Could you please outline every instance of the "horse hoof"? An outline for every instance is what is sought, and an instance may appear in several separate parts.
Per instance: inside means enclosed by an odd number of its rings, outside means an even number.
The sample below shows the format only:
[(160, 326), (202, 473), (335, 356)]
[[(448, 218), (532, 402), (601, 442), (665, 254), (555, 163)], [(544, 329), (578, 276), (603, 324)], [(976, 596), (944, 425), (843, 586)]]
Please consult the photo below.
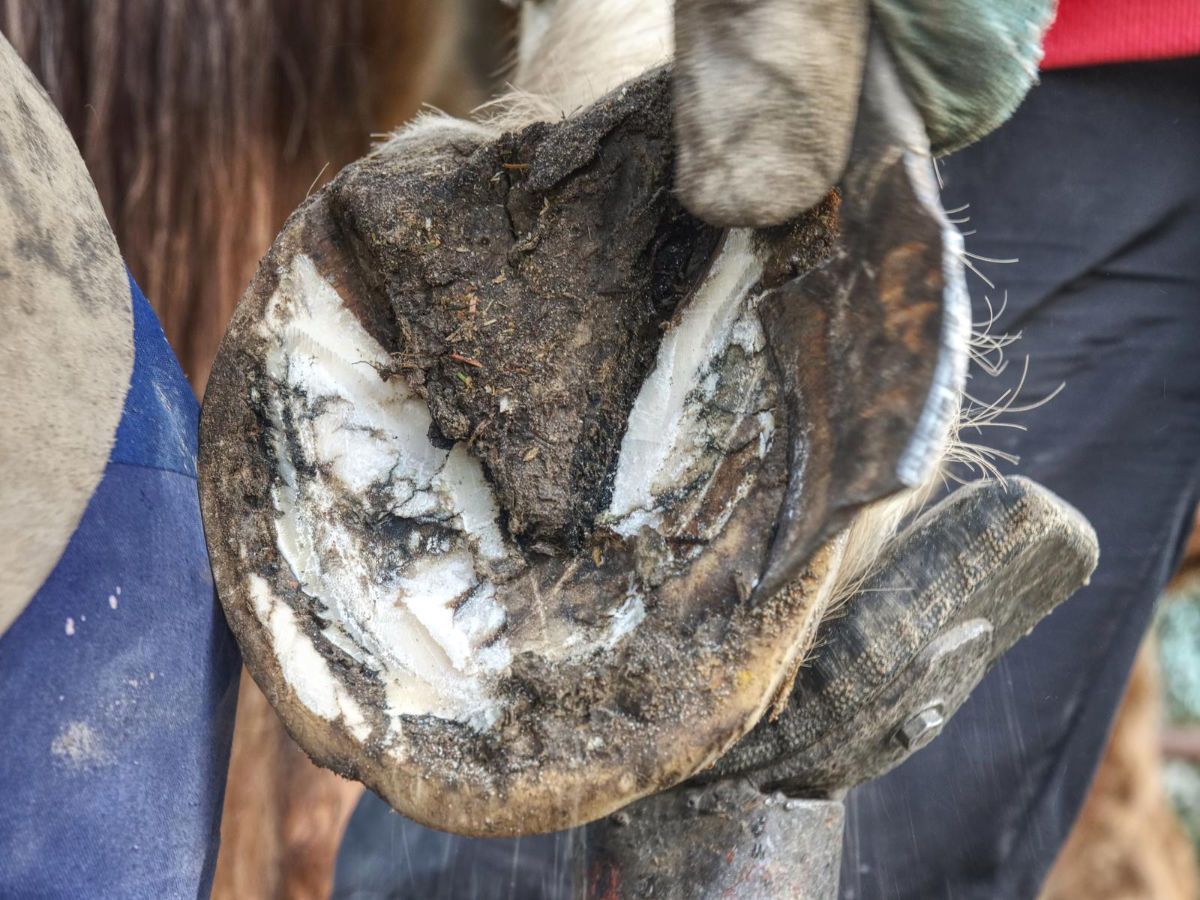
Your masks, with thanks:
[[(212, 371), (202, 417), (200, 488), (213, 567), (224, 608), (251, 670), (297, 741), (319, 763), (367, 784), (401, 812), (432, 827), (473, 835), (527, 834), (580, 824), (685, 779), (714, 760), (752, 727), (794, 673), (829, 599), (840, 546), (834, 539), (856, 508), (905, 486), (933, 428), (945, 426), (945, 403), (929, 401), (966, 357), (940, 214), (919, 204), (903, 154), (872, 154), (877, 177), (854, 203), (832, 197), (794, 223), (764, 232), (715, 230), (688, 215), (672, 197), (669, 74), (659, 70), (625, 86), (573, 118), (504, 134), (458, 121), (426, 124), (349, 167), (290, 217), (239, 306)], [(916, 206), (865, 241), (864, 221), (913, 202)], [(824, 266), (857, 282), (854, 291), (812, 274)]]

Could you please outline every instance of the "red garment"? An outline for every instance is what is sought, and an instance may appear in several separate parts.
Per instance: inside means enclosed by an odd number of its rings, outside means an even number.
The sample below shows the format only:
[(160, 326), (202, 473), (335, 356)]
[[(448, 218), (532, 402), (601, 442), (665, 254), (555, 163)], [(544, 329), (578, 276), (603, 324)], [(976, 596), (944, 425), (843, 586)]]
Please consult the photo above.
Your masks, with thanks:
[(1060, 0), (1057, 16), (1045, 39), (1042, 68), (1047, 69), (1107, 63), (1200, 55), (1200, 0)]

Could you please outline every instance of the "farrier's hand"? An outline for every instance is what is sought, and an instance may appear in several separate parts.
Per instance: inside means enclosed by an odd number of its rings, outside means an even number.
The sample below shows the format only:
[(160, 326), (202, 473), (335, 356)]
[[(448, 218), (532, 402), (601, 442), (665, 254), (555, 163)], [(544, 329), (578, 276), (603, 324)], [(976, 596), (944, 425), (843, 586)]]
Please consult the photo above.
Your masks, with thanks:
[(894, 57), (909, 94), (922, 115), (934, 154), (946, 153), (970, 143), (992, 130), (1012, 113), (1036, 78), (1043, 34), (1053, 15), (1056, 0), (675, 0), (677, 181), (683, 202), (694, 213), (715, 224), (763, 226), (781, 223), (817, 203), (838, 179), (845, 167), (857, 111), (869, 22), (873, 18)]

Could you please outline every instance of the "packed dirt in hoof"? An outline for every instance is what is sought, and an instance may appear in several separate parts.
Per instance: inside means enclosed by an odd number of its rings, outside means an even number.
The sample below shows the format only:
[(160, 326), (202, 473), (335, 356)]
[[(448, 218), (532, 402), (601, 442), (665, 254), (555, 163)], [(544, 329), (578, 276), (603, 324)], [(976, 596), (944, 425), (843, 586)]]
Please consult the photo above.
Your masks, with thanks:
[(611, 494), (611, 473), (629, 411), (675, 309), (704, 273), (721, 234), (685, 213), (669, 189), (671, 151), (666, 94), (660, 80), (635, 84), (622, 99), (607, 102), (564, 124), (535, 126), (463, 153), (447, 152), (414, 168), (412, 159), (390, 152), (365, 160), (341, 177), (329, 201), (374, 289), (387, 296), (397, 321), (402, 372), (429, 407), (441, 439), (469, 442), (495, 489), (511, 535), (563, 551), (577, 547)]

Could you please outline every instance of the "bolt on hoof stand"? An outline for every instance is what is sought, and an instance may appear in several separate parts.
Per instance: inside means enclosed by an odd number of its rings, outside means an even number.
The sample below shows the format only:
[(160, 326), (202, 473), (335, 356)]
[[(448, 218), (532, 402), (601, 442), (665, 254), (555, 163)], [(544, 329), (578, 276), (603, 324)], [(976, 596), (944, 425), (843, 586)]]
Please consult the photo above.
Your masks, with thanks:
[[(688, 215), (671, 193), (670, 70), (651, 71), (566, 120), (506, 132), (481, 124), (432, 119), (349, 167), (291, 216), (237, 310), (211, 376), (202, 419), (201, 493), (210, 552), (222, 602), (250, 669), (294, 737), (316, 762), (364, 782), (399, 811), (429, 826), (475, 836), (539, 833), (593, 822), (579, 849), (582, 882), (596, 896), (831, 896), (840, 844), (840, 794), (926, 743), (999, 653), (1087, 577), (1096, 555), (1088, 526), (1043, 490), (1020, 480), (964, 490), (919, 519), (877, 560), (853, 560), (846, 529), (885, 531), (879, 504), (933, 477), (953, 431), (966, 366), (969, 324), (958, 237), (939, 208), (922, 128), (882, 48), (872, 45), (851, 159), (840, 189), (798, 220), (768, 230), (715, 229)], [(830, 602), (866, 577), (867, 588), (828, 619)]]

